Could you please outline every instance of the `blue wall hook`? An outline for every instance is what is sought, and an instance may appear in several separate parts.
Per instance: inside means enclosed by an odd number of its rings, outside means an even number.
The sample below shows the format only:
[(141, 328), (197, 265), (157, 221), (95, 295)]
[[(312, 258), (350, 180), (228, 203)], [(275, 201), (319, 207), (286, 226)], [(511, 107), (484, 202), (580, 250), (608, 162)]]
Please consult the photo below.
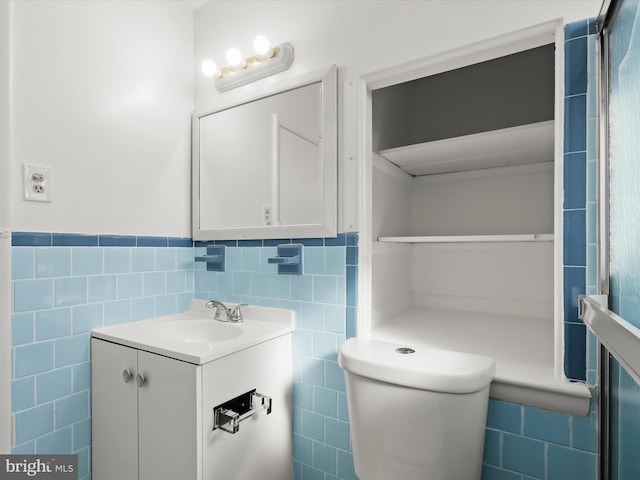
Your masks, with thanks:
[(222, 245), (208, 245), (206, 255), (194, 257), (196, 262), (206, 262), (206, 270), (208, 271), (225, 272), (226, 246)]
[(283, 244), (277, 246), (277, 256), (268, 258), (268, 264), (278, 264), (278, 274), (302, 275), (303, 271), (303, 254), (302, 250), (303, 246), (302, 244)]

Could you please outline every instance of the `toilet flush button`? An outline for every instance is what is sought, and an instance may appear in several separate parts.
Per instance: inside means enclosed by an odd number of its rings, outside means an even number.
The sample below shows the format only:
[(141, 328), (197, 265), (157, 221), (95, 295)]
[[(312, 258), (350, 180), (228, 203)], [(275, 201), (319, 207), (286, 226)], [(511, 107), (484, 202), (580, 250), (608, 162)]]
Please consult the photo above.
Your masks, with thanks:
[(401, 348), (396, 348), (395, 352), (397, 353), (404, 354), (410, 354), (415, 353), (415, 350), (411, 348), (405, 347), (399, 347)]

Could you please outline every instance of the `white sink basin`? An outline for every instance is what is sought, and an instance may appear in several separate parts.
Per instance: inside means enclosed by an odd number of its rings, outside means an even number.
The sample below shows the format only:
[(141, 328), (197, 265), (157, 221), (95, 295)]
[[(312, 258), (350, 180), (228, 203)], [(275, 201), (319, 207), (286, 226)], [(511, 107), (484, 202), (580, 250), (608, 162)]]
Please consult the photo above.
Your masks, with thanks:
[(249, 305), (242, 308), (244, 321), (239, 323), (221, 322), (213, 319), (213, 311), (204, 306), (209, 300), (193, 299), (188, 312), (94, 329), (91, 336), (101, 339), (200, 365), (293, 331), (295, 323), (294, 311), (290, 310)]
[(225, 341), (235, 338), (243, 334), (244, 330), (241, 326), (222, 322), (211, 319), (189, 318), (182, 318), (160, 322), (152, 329), (149, 332), (150, 337), (160, 339), (171, 339), (176, 342), (193, 343), (205, 343)]

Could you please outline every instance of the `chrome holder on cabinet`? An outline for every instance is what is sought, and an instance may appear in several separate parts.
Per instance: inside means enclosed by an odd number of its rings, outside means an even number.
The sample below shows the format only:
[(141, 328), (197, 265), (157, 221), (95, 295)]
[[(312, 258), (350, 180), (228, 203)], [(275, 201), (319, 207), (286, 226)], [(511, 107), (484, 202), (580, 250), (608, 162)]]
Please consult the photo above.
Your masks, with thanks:
[(213, 430), (220, 429), (229, 433), (234, 434), (238, 432), (240, 423), (250, 417), (264, 410), (269, 414), (271, 413), (272, 399), (262, 394), (258, 393), (253, 388), (253, 390), (232, 399), (214, 408), (214, 419)]

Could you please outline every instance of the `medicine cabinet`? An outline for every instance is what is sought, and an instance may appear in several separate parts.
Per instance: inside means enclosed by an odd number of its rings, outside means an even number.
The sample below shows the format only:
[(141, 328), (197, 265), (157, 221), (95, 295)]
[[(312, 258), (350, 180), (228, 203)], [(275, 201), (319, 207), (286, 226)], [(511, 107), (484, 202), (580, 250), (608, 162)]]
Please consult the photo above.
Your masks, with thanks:
[(276, 238), (297, 238), (335, 236), (337, 232), (337, 75), (335, 67), (293, 78), (247, 97), (244, 90), (222, 94), (214, 110), (193, 116), (193, 236), (195, 240)]

